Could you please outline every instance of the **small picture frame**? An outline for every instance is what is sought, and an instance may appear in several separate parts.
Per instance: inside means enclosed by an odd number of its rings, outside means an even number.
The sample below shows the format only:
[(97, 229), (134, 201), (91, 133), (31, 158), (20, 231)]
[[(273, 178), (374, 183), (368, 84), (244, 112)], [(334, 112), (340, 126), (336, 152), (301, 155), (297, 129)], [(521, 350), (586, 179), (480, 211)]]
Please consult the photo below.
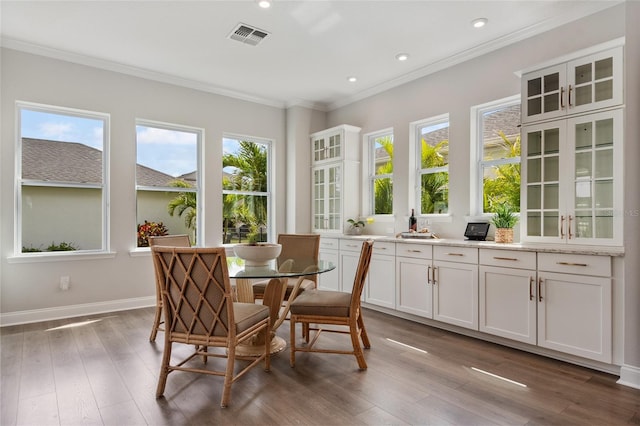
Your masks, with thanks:
[(485, 241), (487, 236), (490, 225), (490, 223), (484, 222), (471, 222), (467, 224), (466, 229), (464, 235), (468, 240)]

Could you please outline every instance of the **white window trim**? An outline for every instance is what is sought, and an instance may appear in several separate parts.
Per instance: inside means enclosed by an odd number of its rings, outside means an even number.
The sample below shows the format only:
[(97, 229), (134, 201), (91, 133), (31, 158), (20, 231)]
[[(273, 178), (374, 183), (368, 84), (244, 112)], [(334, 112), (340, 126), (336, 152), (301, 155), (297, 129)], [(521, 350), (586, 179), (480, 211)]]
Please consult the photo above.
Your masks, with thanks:
[[(205, 201), (205, 190), (204, 192), (205, 183), (203, 179), (203, 157), (202, 152), (204, 144), (204, 136), (205, 130), (201, 128), (144, 119), (136, 119), (135, 126), (139, 126), (152, 127), (172, 131), (180, 131), (188, 133), (193, 133), (197, 135), (196, 156), (196, 180), (197, 184), (196, 188), (189, 190), (184, 188), (152, 187), (137, 185), (137, 177), (135, 186), (136, 194), (136, 206), (137, 204), (137, 192), (140, 190), (170, 192), (195, 192), (197, 197), (196, 220), (196, 237), (197, 245), (201, 245), (204, 237), (204, 229), (203, 208)], [(150, 251), (150, 247), (137, 247), (137, 242), (134, 237), (133, 248), (129, 253), (140, 252), (146, 252)], [(137, 164), (137, 158), (134, 164), (134, 168)], [(134, 177), (137, 173), (134, 169)], [(136, 149), (137, 147), (137, 136), (136, 138)]]
[[(413, 208), (416, 212), (416, 216), (426, 219), (426, 224), (433, 222), (452, 222), (452, 213), (451, 206), (448, 204), (448, 212), (444, 214), (422, 214), (419, 207), (421, 204), (421, 169), (419, 160), (421, 157), (421, 135), (419, 135), (419, 129), (427, 125), (438, 124), (436, 123), (447, 121), (450, 128), (450, 113), (446, 113), (428, 118), (415, 121), (409, 123), (409, 166), (408, 187), (409, 189), (408, 200), (413, 203), (413, 207), (408, 205), (405, 211), (409, 212)], [(445, 167), (431, 169), (434, 171), (446, 171), (450, 174), (449, 165)]]
[(518, 94), (471, 107), (470, 112), (470, 165), (471, 169), (470, 176), (470, 203), (469, 210), (472, 214), (466, 217), (467, 221), (488, 221), (492, 215), (483, 213), (483, 170), (482, 163), (486, 165), (493, 164), (497, 165), (515, 162), (511, 158), (510, 161), (500, 160), (495, 160), (484, 163), (482, 162), (483, 154), (483, 147), (480, 140), (482, 133), (482, 124), (481, 115), (485, 112), (500, 107), (505, 107), (521, 103), (521, 96)]
[[(267, 138), (231, 133), (223, 133), (223, 139), (229, 139), (242, 140), (256, 143), (266, 145), (267, 149), (267, 175), (268, 187), (266, 193), (260, 192), (237, 191), (221, 190), (221, 194), (230, 193), (245, 195), (267, 195), (267, 215), (268, 219), (267, 226), (267, 241), (276, 242), (276, 226), (274, 201), (276, 184), (275, 170), (275, 141)], [(224, 244), (224, 246), (232, 246), (235, 244)]]
[[(80, 257), (90, 259), (114, 256), (110, 249), (110, 216), (109, 212), (110, 194), (110, 114), (106, 113), (59, 106), (22, 101), (15, 101), (15, 126), (14, 185), (15, 202), (14, 207), (14, 253), (9, 258), (12, 263), (19, 263), (33, 261), (46, 261), (76, 259)], [(21, 109), (72, 116), (103, 121), (102, 149), (103, 155), (102, 185), (91, 185), (91, 187), (100, 187), (102, 191), (102, 248), (93, 250), (81, 250), (66, 252), (48, 252), (22, 253), (22, 185), (28, 186), (36, 181), (22, 180), (22, 126)], [(66, 183), (48, 185), (58, 187), (89, 187), (89, 185)]]
[(375, 150), (372, 149), (372, 145), (376, 138), (390, 135), (393, 139), (394, 133), (393, 127), (391, 127), (364, 134), (362, 140), (363, 165), (362, 170), (362, 210), (361, 217), (373, 217), (381, 220), (387, 217), (394, 217), (395, 210), (395, 202), (392, 208), (392, 214), (382, 214), (378, 215), (374, 214), (374, 200), (372, 196), (373, 191), (371, 186), (375, 178), (389, 177), (393, 180), (393, 174), (375, 176)]

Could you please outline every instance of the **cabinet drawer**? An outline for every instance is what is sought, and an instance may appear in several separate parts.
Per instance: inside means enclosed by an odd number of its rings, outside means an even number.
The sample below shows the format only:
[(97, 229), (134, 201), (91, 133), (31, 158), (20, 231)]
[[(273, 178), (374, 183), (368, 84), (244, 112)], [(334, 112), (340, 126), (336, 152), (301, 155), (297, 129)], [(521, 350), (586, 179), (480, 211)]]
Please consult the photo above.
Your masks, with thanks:
[(479, 263), (483, 265), (514, 268), (536, 270), (536, 253), (533, 252), (505, 250), (485, 249), (480, 249), (479, 254)]
[(372, 255), (387, 255), (394, 256), (395, 254), (395, 243), (389, 242), (374, 242), (373, 248)]
[(409, 244), (397, 243), (396, 246), (396, 256), (409, 257), (413, 258), (428, 259), (432, 259), (432, 246), (424, 244)]
[(335, 238), (329, 238), (321, 237), (320, 242), (320, 249), (323, 250), (323, 249), (338, 250), (339, 248), (339, 239)]
[(469, 263), (478, 264), (478, 248), (446, 246), (435, 246), (433, 256), (434, 260), (448, 261), (452, 262)]
[(606, 277), (611, 276), (611, 260), (610, 256), (571, 254), (545, 253), (538, 253), (538, 270), (544, 271)]
[(362, 247), (362, 240), (348, 239), (340, 239), (339, 243), (339, 247), (341, 251), (349, 251), (360, 252)]

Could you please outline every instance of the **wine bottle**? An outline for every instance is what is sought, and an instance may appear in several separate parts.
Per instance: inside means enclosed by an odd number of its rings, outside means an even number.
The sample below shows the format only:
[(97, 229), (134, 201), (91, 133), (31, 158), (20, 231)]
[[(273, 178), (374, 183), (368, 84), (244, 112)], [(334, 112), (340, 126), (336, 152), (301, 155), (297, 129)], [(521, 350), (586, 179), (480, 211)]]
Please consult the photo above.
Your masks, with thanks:
[(414, 209), (411, 209), (411, 215), (409, 219), (409, 230), (412, 231), (417, 231), (417, 220), (415, 216)]

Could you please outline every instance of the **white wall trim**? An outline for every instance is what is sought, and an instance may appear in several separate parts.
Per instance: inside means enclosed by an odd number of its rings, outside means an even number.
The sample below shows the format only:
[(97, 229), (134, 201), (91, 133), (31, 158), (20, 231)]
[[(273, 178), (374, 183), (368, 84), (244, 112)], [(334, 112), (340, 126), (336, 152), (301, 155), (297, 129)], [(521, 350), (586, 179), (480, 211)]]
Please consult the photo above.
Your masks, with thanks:
[(156, 302), (155, 296), (144, 297), (93, 303), (81, 304), (41, 309), (4, 313), (0, 314), (0, 327), (31, 323), (89, 315), (155, 306)]
[(640, 389), (640, 368), (628, 365), (623, 365), (620, 370), (620, 378), (617, 382), (617, 384), (628, 386), (633, 388)]

